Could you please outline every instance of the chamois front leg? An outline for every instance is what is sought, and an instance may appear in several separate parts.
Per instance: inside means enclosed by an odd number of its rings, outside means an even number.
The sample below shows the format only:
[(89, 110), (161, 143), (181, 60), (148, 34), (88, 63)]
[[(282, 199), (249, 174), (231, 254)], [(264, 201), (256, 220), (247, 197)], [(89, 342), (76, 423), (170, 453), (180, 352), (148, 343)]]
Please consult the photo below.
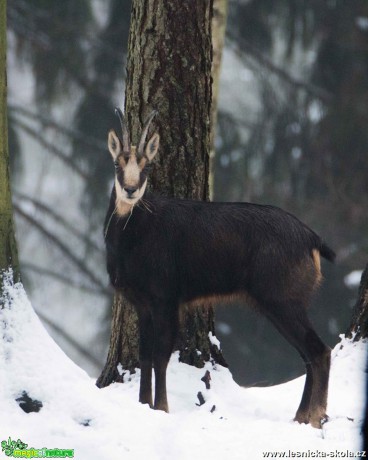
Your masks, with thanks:
[(154, 337), (153, 360), (155, 376), (155, 392), (154, 409), (162, 410), (169, 413), (169, 408), (167, 399), (166, 380), (166, 372), (169, 360), (174, 347), (178, 329), (178, 307), (166, 306), (168, 307), (158, 307), (153, 310)]
[(145, 308), (140, 308), (138, 311), (138, 317), (140, 338), (139, 345), (139, 356), (141, 372), (140, 382), (139, 401), (144, 404), (148, 404), (151, 408), (153, 407), (152, 390), (152, 359), (154, 338), (152, 317), (150, 311)]

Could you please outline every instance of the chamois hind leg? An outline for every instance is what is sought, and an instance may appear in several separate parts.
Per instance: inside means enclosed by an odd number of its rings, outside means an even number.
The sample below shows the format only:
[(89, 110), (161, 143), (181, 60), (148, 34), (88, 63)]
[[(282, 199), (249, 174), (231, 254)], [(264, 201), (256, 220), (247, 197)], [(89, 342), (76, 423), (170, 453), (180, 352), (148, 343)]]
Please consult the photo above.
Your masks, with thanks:
[(166, 382), (166, 372), (169, 360), (174, 347), (178, 329), (178, 310), (174, 305), (154, 308), (153, 313), (154, 337), (153, 360), (155, 376), (155, 390), (154, 409), (162, 410), (166, 412), (169, 412), (167, 397)]
[(312, 396), (313, 384), (313, 372), (312, 367), (307, 358), (303, 354), (299, 352), (299, 353), (303, 360), (306, 368), (306, 378), (303, 392), (301, 400), (295, 416), (293, 421), (298, 421), (299, 423), (303, 423), (308, 424), (310, 416), (310, 405)]
[(151, 312), (145, 308), (138, 309), (138, 318), (140, 338), (139, 343), (139, 356), (141, 371), (139, 397), (139, 402), (145, 404), (149, 404), (150, 407), (153, 407), (152, 392), (152, 373), (153, 351), (154, 336)]
[(322, 341), (315, 332), (307, 316), (304, 306), (296, 304), (292, 306), (285, 304), (274, 304), (264, 311), (265, 314), (290, 344), (294, 346), (301, 356), (305, 363), (307, 372), (304, 390), (301, 401), (294, 420), (300, 423), (311, 423), (312, 427), (320, 428), (323, 420), (327, 418), (326, 411), (329, 373), (330, 365), (330, 350)]
[(307, 341), (309, 344), (311, 351), (310, 357), (313, 375), (313, 386), (310, 407), (310, 422), (313, 427), (320, 428), (323, 422), (329, 418), (326, 413), (329, 377), (331, 358), (331, 350), (321, 340), (313, 329), (310, 329), (307, 334)]

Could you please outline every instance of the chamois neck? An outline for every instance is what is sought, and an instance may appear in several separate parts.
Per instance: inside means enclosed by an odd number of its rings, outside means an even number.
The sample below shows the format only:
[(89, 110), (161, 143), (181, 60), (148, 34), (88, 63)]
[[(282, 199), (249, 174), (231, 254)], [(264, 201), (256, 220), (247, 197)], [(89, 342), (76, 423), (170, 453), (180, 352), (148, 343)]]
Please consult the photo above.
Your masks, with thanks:
[(132, 213), (133, 207), (135, 205), (130, 205), (129, 203), (123, 202), (120, 200), (116, 199), (115, 202), (115, 207), (117, 216), (121, 218), (122, 217), (127, 217)]

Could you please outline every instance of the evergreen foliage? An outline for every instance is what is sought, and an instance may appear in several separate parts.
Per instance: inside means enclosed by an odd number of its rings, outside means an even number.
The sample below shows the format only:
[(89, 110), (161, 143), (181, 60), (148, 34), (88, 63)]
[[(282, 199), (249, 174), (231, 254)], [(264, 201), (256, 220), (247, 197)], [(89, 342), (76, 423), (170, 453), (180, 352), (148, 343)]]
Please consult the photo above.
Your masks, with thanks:
[[(214, 199), (225, 201), (251, 201), (276, 204), (298, 215), (321, 234), (338, 253), (338, 266), (326, 272), (326, 286), (318, 300), (314, 315), (322, 334), (332, 346), (337, 340), (336, 331), (345, 330), (352, 312), (346, 307), (354, 296), (343, 287), (343, 277), (351, 270), (365, 266), (368, 246), (368, 221), (365, 216), (368, 205), (368, 165), (366, 157), (368, 141), (368, 3), (364, 0), (309, 1), (289, 0), (231, 0), (229, 4), (226, 49), (239, 57), (252, 84), (257, 100), (256, 104), (250, 102), (242, 114), (220, 104), (215, 162)], [(7, 5), (9, 36), (15, 42), (19, 60), (32, 68), (35, 80), (36, 106), (22, 109), (9, 101), (9, 140), (12, 164), (19, 175), (13, 177), (15, 183), (27, 169), (17, 153), (24, 148), (17, 135), (23, 131), (24, 120), (32, 120), (27, 133), (37, 139), (45, 128), (52, 126), (65, 142), (52, 147), (42, 139), (41, 144), (48, 147), (49, 155), (59, 155), (83, 181), (85, 193), (81, 199), (81, 210), (87, 217), (91, 230), (100, 228), (105, 209), (111, 171), (104, 151), (108, 129), (117, 125), (112, 108), (123, 103), (123, 82), (130, 14), (130, 1), (115, 0), (90, 2), (86, 0), (54, 2), (43, 0), (10, 0)], [(232, 350), (238, 349), (240, 359), (251, 367), (258, 358), (251, 358), (256, 350), (261, 354), (271, 349), (266, 341), (276, 339), (262, 321), (236, 314), (221, 313), (217, 316), (231, 325)], [(266, 368), (270, 368), (268, 379), (275, 381), (282, 378), (272, 353), (279, 354), (281, 345), (274, 346)], [(55, 124), (55, 102), (70, 113), (69, 127)], [(241, 378), (248, 383), (260, 379), (264, 371), (254, 370)], [(238, 344), (248, 333), (249, 345), (242, 349)], [(91, 244), (86, 240), (85, 259), (90, 255)], [(240, 99), (244, 100), (241, 80), (237, 85)]]

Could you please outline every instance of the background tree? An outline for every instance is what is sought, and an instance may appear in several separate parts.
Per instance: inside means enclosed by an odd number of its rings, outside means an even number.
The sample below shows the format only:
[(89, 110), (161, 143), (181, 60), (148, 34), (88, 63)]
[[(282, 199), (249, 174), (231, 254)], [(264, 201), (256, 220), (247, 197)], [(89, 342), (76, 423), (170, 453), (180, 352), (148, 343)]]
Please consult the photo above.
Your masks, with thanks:
[[(130, 2), (117, 0), (99, 3), (66, 1), (61, 3), (15, 0), (8, 5), (9, 43), (10, 53), (13, 58), (9, 68), (14, 69), (14, 56), (18, 57), (15, 66), (21, 66), (12, 75), (12, 82), (17, 80), (17, 71), (25, 74), (21, 88), (12, 92), (9, 101), (9, 140), (13, 154), (13, 191), (18, 230), (24, 237), (20, 238), (23, 270), (22, 277), (39, 315), (58, 342), (70, 355), (92, 373), (101, 368), (107, 343), (110, 318), (111, 293), (107, 288), (101, 227), (110, 188), (111, 171), (102, 152), (106, 149), (106, 133), (115, 121), (113, 114), (116, 86), (121, 93), (124, 60), (129, 24)], [(59, 324), (57, 309), (59, 294), (66, 287), (71, 300), (65, 303), (70, 324)], [(68, 308), (77, 302), (81, 318), (88, 311), (89, 318), (95, 318), (99, 328), (91, 335), (90, 324), (81, 331), (72, 331), (79, 318), (78, 309)], [(48, 287), (55, 302), (50, 310), (44, 303), (43, 296), (36, 294), (40, 284)], [(28, 80), (35, 78), (34, 95), (27, 95)], [(61, 185), (59, 197), (65, 196), (57, 205), (53, 191)], [(29, 246), (27, 227), (35, 230)], [(44, 165), (40, 174), (35, 173), (41, 161)], [(52, 180), (54, 166), (60, 171)], [(44, 249), (51, 257), (49, 264)], [(77, 195), (73, 192), (81, 187)], [(34, 149), (34, 141), (39, 146)], [(59, 260), (56, 265), (51, 260)], [(120, 80), (116, 83), (118, 73)], [(37, 247), (37, 258), (34, 254)]]
[(354, 339), (356, 341), (368, 338), (368, 264), (367, 264), (362, 274), (359, 290), (358, 297), (354, 307), (353, 313), (350, 325), (346, 333), (347, 336)]
[[(212, 1), (199, 2), (183, 1), (179, 7), (176, 1), (133, 1), (132, 6), (128, 51), (127, 78), (125, 112), (133, 143), (138, 142), (143, 122), (153, 107), (157, 108), (159, 113), (154, 122), (156, 129), (160, 134), (160, 154), (154, 165), (150, 178), (151, 189), (167, 196), (205, 200), (209, 200), (209, 160), (210, 140), (212, 47), (211, 40)], [(118, 379), (117, 366), (120, 362), (123, 368), (132, 371), (138, 364), (136, 318), (134, 310), (121, 299), (115, 299), (113, 314), (113, 327), (107, 364), (98, 381), (100, 387)], [(210, 342), (209, 333), (215, 335), (213, 308), (201, 309), (200, 305), (193, 311), (185, 311), (178, 345), (181, 361), (200, 366), (211, 359), (224, 363), (220, 350)]]
[[(325, 238), (338, 254), (337, 264), (333, 267), (327, 264), (323, 267), (326, 280), (312, 307), (312, 314), (321, 334), (331, 345), (335, 344), (339, 328), (349, 323), (355, 294), (345, 288), (344, 276), (357, 266), (361, 268), (365, 265), (368, 245), (367, 221), (364, 210), (368, 206), (366, 189), (368, 170), (365, 154), (368, 148), (366, 131), (363, 127), (367, 114), (367, 105), (357, 101), (364, 101), (367, 95), (368, 53), (367, 3), (363, 1), (311, 2), (252, 0), (248, 2), (230, 2), (227, 46), (245, 63), (247, 87), (259, 94), (259, 99), (244, 106), (239, 120), (239, 110), (221, 108), (219, 116), (219, 135), (221, 139), (215, 160), (214, 200), (244, 200), (275, 204), (295, 213)], [(233, 360), (247, 362), (246, 369), (256, 382), (265, 372), (257, 368), (261, 361), (256, 357), (267, 355), (269, 378), (281, 370), (274, 368), (277, 355), (281, 353), (289, 358), (283, 362), (299, 366), (295, 359), (273, 333), (266, 322), (239, 309), (234, 311), (222, 310), (216, 315), (220, 321), (233, 326), (228, 343), (222, 341), (230, 366)], [(241, 349), (235, 345), (241, 336), (251, 335), (256, 338)], [(239, 376), (237, 365), (233, 372), (237, 378), (248, 379), (246, 375)], [(227, 346), (239, 355), (228, 354)], [(269, 348), (269, 339), (274, 345)]]
[(15, 281), (19, 281), (19, 267), (17, 249), (15, 238), (13, 219), (13, 211), (11, 199), (9, 162), (8, 139), (7, 116), (7, 84), (6, 61), (6, 1), (0, 2), (0, 300), (2, 292), (2, 277), (4, 272), (10, 268), (13, 270), (13, 276)]

